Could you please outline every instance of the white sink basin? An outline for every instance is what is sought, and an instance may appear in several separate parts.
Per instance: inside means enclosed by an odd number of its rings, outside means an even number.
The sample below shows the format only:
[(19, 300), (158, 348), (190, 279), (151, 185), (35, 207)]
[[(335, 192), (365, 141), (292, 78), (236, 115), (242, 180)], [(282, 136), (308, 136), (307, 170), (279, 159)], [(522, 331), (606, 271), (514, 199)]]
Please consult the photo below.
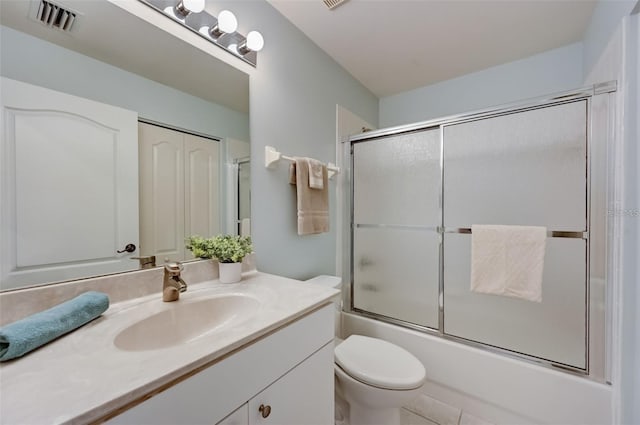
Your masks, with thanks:
[(202, 336), (243, 322), (257, 312), (260, 302), (253, 297), (237, 294), (231, 294), (192, 301), (178, 301), (170, 303), (167, 309), (154, 314), (135, 323), (121, 331), (115, 338), (114, 343), (117, 348), (127, 351), (142, 351), (159, 349), (187, 343)]

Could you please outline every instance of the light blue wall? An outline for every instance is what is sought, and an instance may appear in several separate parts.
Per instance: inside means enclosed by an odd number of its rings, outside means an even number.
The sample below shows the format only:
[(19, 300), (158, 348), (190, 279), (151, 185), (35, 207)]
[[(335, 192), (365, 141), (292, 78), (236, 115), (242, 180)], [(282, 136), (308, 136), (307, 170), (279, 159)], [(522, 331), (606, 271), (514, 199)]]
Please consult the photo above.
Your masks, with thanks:
[(331, 232), (323, 234), (307, 236), (297, 236), (296, 199), (293, 186), (288, 184), (288, 164), (284, 161), (272, 170), (264, 169), (264, 146), (271, 145), (286, 155), (314, 157), (325, 162), (335, 162), (336, 118), (336, 104), (340, 104), (373, 124), (377, 124), (378, 99), (305, 36), (269, 4), (263, 0), (215, 2), (216, 9), (228, 8), (238, 16), (240, 32), (246, 34), (251, 28), (261, 31), (265, 40), (264, 50), (259, 53), (257, 69), (250, 75), (250, 97), (252, 168), (252, 236), (256, 252), (258, 268), (263, 271), (301, 279), (320, 274), (334, 274), (336, 237), (335, 182), (330, 180), (330, 204)]
[(379, 109), (379, 123), (381, 128), (411, 123), (480, 109), (580, 87), (583, 79), (582, 65), (583, 61), (583, 52), (582, 43), (576, 43), (523, 59), (395, 95), (381, 98)]
[(0, 75), (7, 77), (120, 107), (138, 112), (141, 117), (219, 137), (231, 137), (245, 141), (249, 140), (249, 115), (222, 106), (185, 93), (91, 58), (4, 26), (0, 26)]
[(588, 27), (583, 37), (584, 47), (584, 64), (585, 76), (589, 75), (589, 70), (593, 68), (608, 44), (612, 34), (620, 24), (623, 17), (630, 14), (637, 0), (600, 0), (597, 4), (593, 13)]

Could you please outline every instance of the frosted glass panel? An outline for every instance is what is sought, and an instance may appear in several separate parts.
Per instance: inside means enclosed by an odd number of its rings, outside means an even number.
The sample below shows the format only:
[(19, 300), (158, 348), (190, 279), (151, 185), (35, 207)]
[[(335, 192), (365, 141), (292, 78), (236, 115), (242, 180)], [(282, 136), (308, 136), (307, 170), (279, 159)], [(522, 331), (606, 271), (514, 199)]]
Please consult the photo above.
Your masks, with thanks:
[(587, 105), (586, 100), (572, 103), (517, 113), (444, 127), (444, 227), (469, 227), (473, 224), (536, 225), (546, 226), (553, 230), (584, 231), (586, 227), (586, 125)]
[(353, 304), (355, 308), (420, 325), (438, 329), (439, 239), (435, 229), (440, 223), (439, 199), (440, 193), (440, 129), (433, 129), (415, 133), (393, 136), (366, 142), (354, 144), (353, 153), (354, 167), (354, 271)]
[(538, 303), (507, 297), (470, 292), (470, 271), (471, 235), (445, 234), (444, 245), (445, 311), (444, 332), (448, 334), (530, 355), (584, 369), (586, 365), (585, 358), (586, 334), (585, 310), (586, 296), (585, 274), (586, 242), (581, 239), (547, 238), (547, 242), (543, 277), (542, 302)]
[(354, 307), (369, 312), (433, 328), (438, 328), (438, 284), (439, 268), (438, 251), (439, 247), (438, 234), (434, 231), (406, 229), (366, 228), (357, 228), (354, 234)]
[(440, 222), (438, 201), (440, 192), (440, 130), (435, 129), (354, 144), (354, 222), (359, 223), (374, 223), (435, 226)]

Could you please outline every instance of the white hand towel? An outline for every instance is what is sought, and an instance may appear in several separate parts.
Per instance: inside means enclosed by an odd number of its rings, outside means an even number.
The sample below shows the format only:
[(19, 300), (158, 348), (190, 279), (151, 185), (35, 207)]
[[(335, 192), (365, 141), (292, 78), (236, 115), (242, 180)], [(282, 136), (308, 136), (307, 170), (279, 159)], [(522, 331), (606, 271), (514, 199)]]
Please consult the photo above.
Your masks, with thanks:
[(296, 185), (297, 205), (297, 216), (298, 218), (297, 227), (299, 235), (306, 235), (329, 232), (329, 207), (327, 173), (326, 167), (323, 167), (323, 189), (319, 190), (311, 189), (308, 184), (309, 180), (309, 167), (307, 158), (295, 158), (295, 162), (291, 163), (289, 179), (291, 184)]
[(309, 169), (309, 188), (314, 189), (320, 190), (324, 188), (323, 176), (325, 165), (321, 162), (315, 159), (307, 158)]
[(240, 229), (240, 236), (244, 237), (247, 236), (251, 236), (251, 223), (249, 218), (244, 218), (241, 220)]
[(528, 226), (472, 225), (471, 283), (471, 290), (475, 292), (514, 297), (536, 302), (542, 302), (542, 280), (547, 231), (546, 227)]

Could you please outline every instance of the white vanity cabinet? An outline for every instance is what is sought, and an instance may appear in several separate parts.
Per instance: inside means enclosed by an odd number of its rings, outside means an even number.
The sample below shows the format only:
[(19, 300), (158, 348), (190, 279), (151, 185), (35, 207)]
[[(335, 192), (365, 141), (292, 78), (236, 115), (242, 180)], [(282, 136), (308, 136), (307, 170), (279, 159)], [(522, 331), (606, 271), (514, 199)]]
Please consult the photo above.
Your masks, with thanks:
[(253, 342), (201, 371), (115, 417), (108, 420), (109, 424), (199, 424), (242, 425), (275, 424), (280, 425), (331, 424), (334, 419), (334, 383), (333, 360), (334, 316), (333, 305), (329, 304)]

